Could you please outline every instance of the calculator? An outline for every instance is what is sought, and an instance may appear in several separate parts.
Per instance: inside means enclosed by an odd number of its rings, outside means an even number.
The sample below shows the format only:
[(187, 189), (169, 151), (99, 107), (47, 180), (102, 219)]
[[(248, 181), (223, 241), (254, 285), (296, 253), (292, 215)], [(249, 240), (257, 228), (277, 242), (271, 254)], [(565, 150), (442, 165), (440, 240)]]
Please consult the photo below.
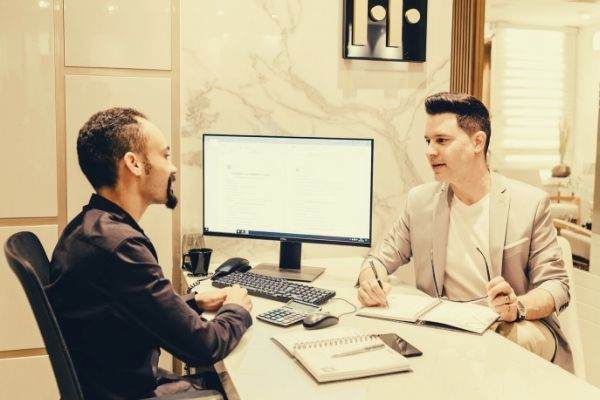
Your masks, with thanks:
[(275, 309), (270, 310), (258, 315), (257, 318), (263, 321), (285, 327), (295, 324), (303, 320), (308, 315), (321, 310), (321, 307), (316, 305), (296, 300), (291, 300), (283, 306)]

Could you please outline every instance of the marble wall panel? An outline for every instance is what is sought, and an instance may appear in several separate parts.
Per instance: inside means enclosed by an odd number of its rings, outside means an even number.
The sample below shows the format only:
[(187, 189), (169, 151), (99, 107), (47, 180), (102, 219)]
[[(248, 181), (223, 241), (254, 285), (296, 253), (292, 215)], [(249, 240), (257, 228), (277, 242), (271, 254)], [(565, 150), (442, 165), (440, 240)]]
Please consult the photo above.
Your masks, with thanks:
[(3, 150), (3, 154), (0, 158), (0, 167), (3, 189), (0, 198), (0, 218), (57, 216), (56, 132), (55, 111), (53, 10), (50, 1), (1, 1), (0, 6), (0, 86), (2, 94), (0, 98), (0, 119), (3, 125), (0, 134), (0, 146)]
[[(449, 89), (452, 2), (448, 0), (429, 1), (427, 62), (423, 64), (349, 60), (341, 58), (343, 1), (295, 0), (283, 2), (268, 0), (203, 1), (181, 0), (181, 126), (183, 231), (199, 232), (202, 228), (202, 133), (256, 134), (375, 138), (373, 229), (375, 243), (389, 227), (403, 206), (405, 195), (409, 188), (432, 179), (424, 154), (423, 132), (425, 117), (423, 102), (426, 95)], [(277, 259), (277, 242), (245, 240), (208, 237), (207, 244), (215, 248), (215, 256), (240, 255), (255, 259)], [(338, 246), (304, 245), (304, 257), (365, 254), (366, 249)]]
[(166, 0), (65, 0), (64, 7), (65, 65), (70, 66), (124, 68), (169, 70), (171, 66), (171, 0)]

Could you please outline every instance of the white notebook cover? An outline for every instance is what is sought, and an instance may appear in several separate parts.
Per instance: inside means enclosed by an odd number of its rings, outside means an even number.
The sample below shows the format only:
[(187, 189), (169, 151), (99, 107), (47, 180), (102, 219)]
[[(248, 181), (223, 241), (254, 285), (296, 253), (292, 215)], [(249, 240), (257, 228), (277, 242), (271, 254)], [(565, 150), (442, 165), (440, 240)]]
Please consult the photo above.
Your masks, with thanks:
[[(386, 345), (375, 335), (361, 335), (329, 340), (300, 343), (294, 347), (294, 356), (310, 373), (318, 382), (326, 382), (358, 378), (410, 370), (409, 362), (400, 354)], [(336, 355), (357, 350), (361, 352), (343, 357), (334, 357)], [(372, 350), (360, 351), (375, 345), (383, 345)]]

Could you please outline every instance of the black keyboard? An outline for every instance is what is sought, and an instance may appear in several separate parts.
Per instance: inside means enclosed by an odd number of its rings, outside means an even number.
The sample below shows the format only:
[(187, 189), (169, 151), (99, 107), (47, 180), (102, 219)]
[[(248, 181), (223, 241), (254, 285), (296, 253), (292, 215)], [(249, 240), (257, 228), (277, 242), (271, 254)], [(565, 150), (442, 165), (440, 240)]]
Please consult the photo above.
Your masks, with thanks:
[(321, 304), (336, 295), (335, 291), (310, 286), (293, 282), (280, 278), (271, 277), (257, 274), (252, 272), (247, 272), (241, 273), (237, 272), (217, 278), (212, 281), (213, 286), (220, 288), (231, 286), (236, 284), (246, 289), (250, 295), (261, 297), (283, 302), (287, 302), (290, 300), (297, 300), (313, 304)]

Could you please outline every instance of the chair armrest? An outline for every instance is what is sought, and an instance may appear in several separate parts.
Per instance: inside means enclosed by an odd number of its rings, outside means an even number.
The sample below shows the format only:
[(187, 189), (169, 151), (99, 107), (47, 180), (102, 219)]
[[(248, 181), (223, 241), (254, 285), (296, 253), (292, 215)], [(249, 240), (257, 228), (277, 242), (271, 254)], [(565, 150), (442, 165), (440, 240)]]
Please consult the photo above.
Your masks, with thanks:
[(583, 235), (589, 237), (591, 237), (591, 231), (585, 228), (575, 224), (560, 219), (554, 218), (553, 223), (556, 229), (567, 229), (572, 231)]

